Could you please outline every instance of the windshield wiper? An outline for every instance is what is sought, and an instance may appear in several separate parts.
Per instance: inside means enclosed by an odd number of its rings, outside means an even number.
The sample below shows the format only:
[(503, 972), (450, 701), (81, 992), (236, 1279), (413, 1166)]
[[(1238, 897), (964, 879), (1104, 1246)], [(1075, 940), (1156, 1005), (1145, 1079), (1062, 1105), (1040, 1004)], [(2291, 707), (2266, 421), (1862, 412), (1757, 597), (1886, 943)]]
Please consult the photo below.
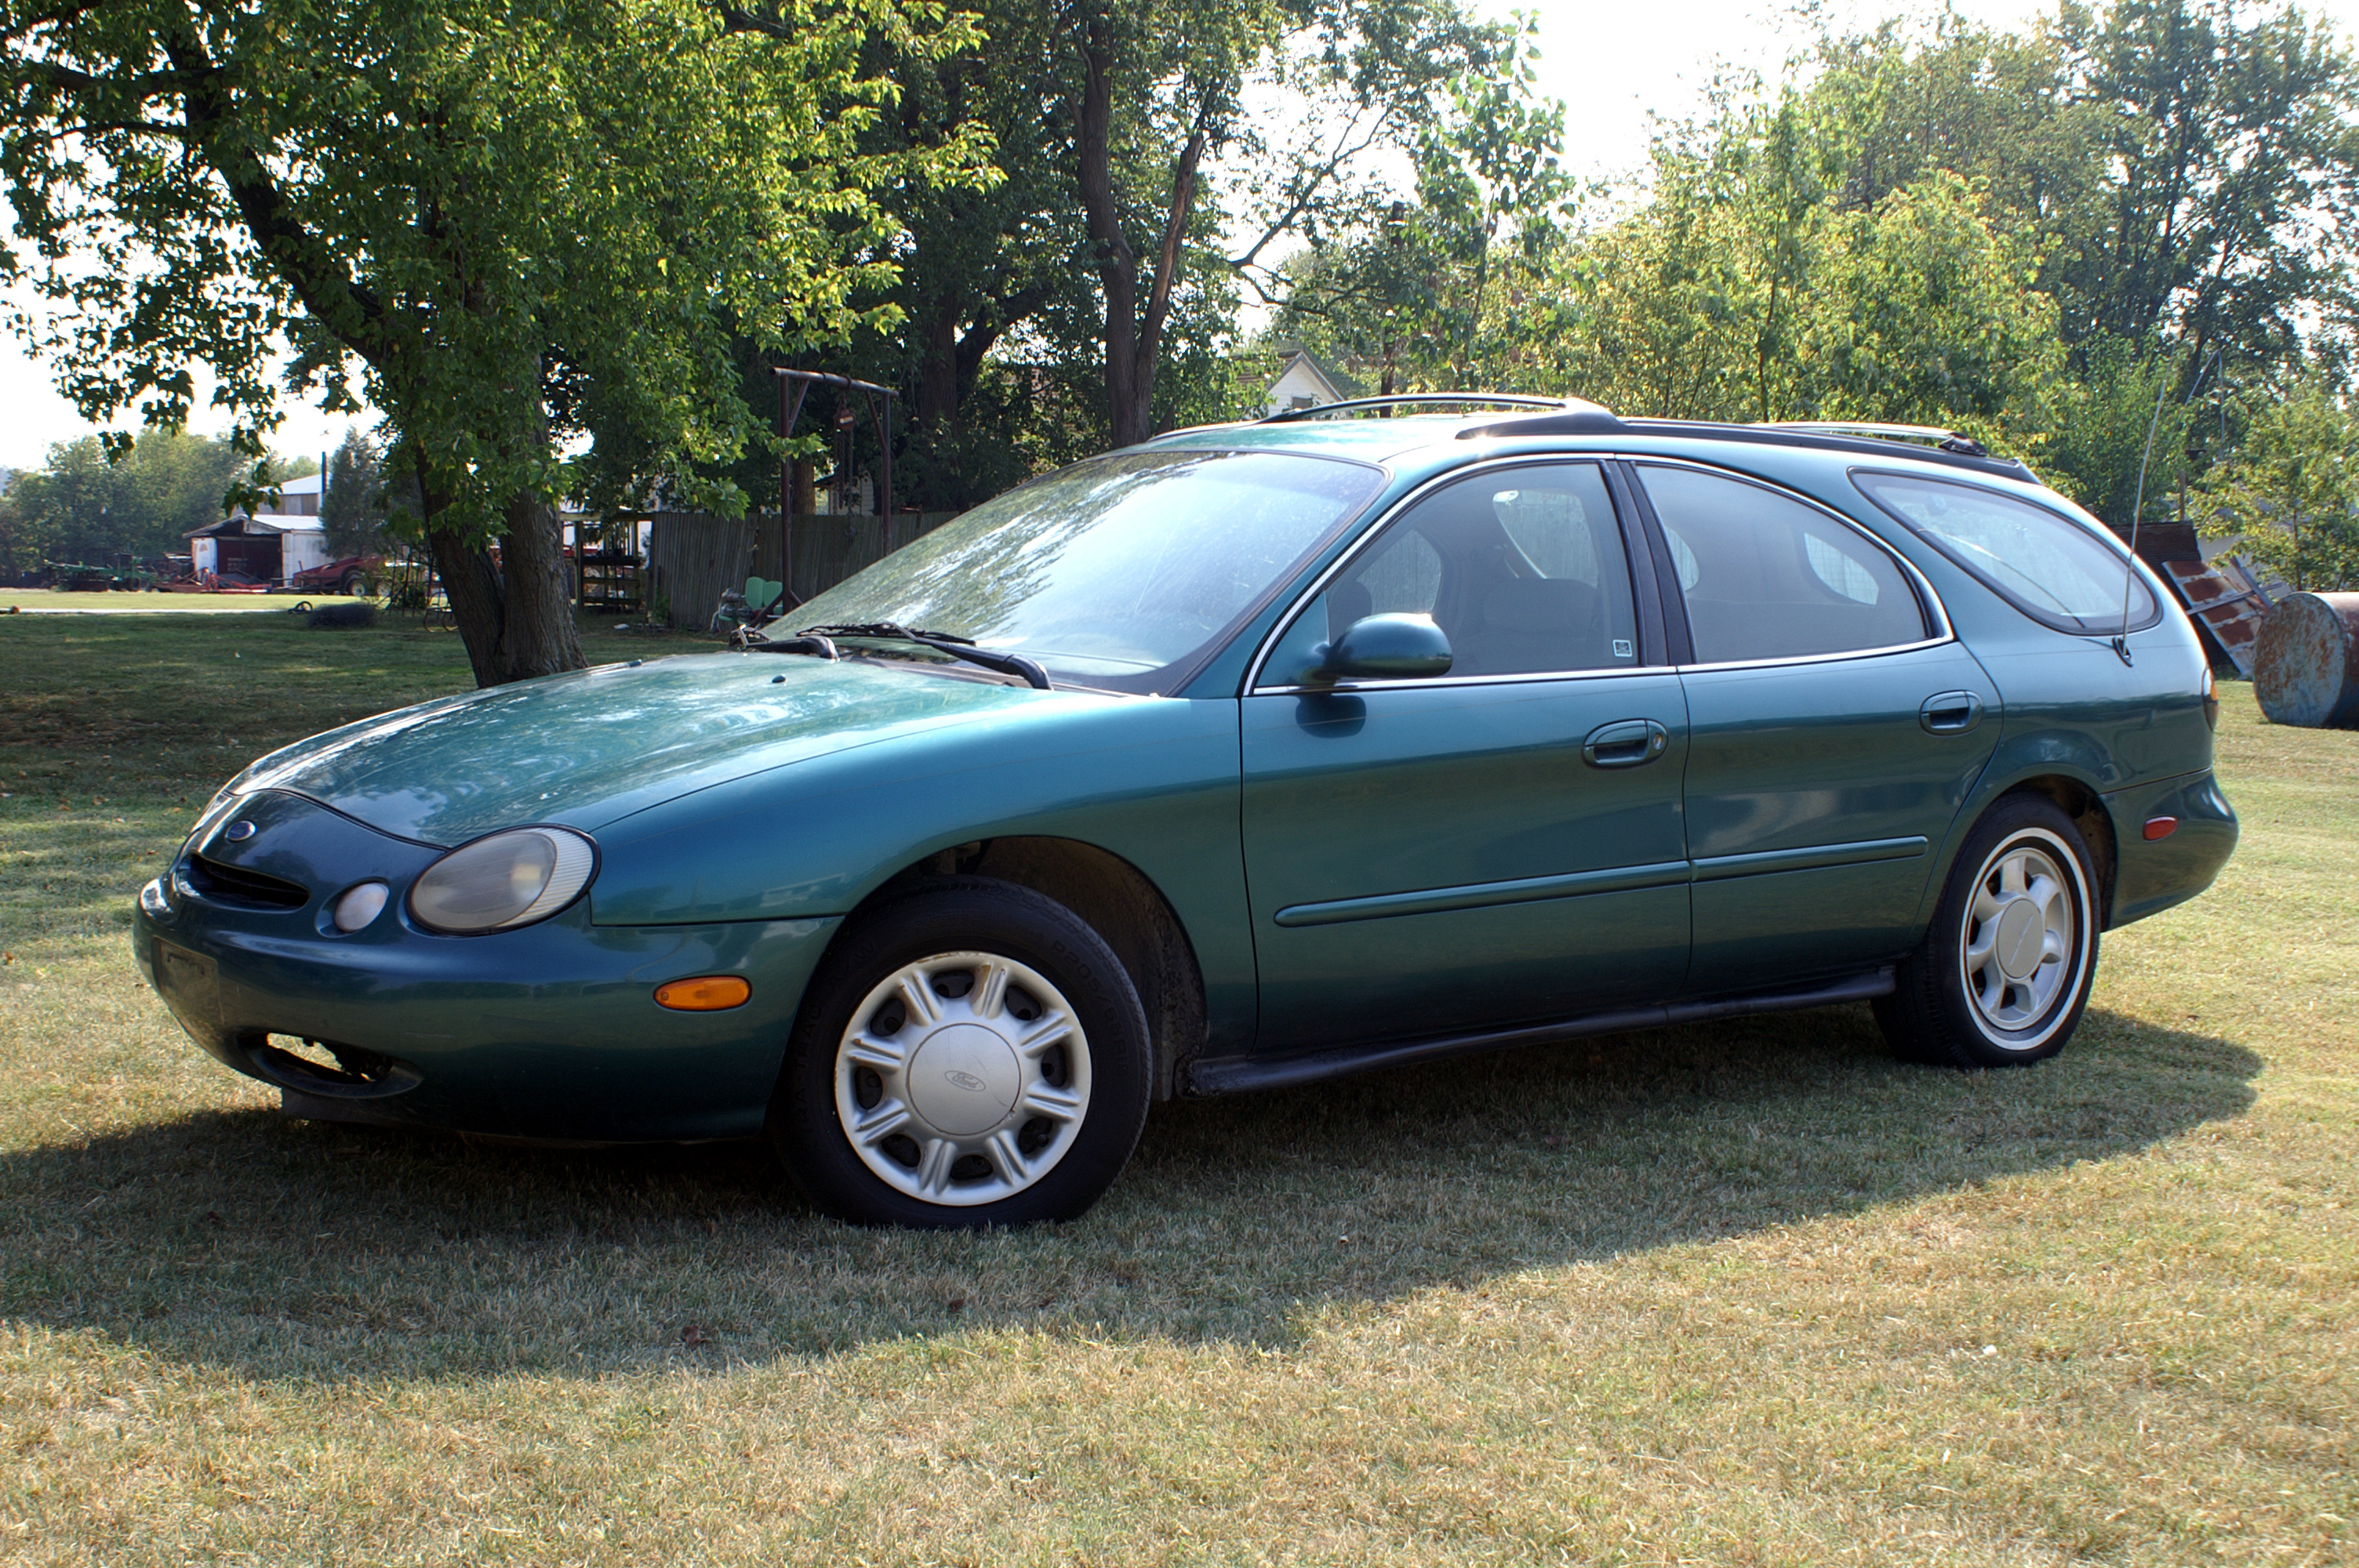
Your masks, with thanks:
[(908, 642), (926, 646), (995, 672), (1021, 676), (1034, 689), (1050, 690), (1049, 677), (1041, 665), (1024, 655), (982, 649), (970, 639), (945, 633), (908, 628), (889, 622), (821, 625), (803, 629), (799, 635), (805, 638), (858, 637)]

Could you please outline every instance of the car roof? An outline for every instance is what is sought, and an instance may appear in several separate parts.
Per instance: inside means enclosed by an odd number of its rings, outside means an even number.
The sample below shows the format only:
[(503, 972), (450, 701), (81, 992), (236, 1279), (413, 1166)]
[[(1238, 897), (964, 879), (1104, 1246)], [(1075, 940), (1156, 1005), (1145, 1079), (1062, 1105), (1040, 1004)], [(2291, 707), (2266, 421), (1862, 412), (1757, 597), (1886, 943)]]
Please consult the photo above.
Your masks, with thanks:
[(1487, 395), (1460, 394), (1362, 399), (1284, 414), (1262, 420), (1192, 427), (1157, 438), (1150, 446), (1285, 450), (1387, 462), (1411, 452), (1426, 451), (1441, 466), (1454, 443), (1539, 442), (1560, 440), (1594, 451), (1635, 441), (1658, 454), (1684, 441), (1808, 449), (1935, 465), (2006, 480), (2040, 483), (2032, 470), (2019, 460), (1993, 457), (1969, 437), (1937, 427), (1884, 424), (1802, 422), (1752, 424), (1623, 416), (1584, 400), (1512, 397), (1473, 414), (1419, 411), (1419, 404), (1483, 404)]

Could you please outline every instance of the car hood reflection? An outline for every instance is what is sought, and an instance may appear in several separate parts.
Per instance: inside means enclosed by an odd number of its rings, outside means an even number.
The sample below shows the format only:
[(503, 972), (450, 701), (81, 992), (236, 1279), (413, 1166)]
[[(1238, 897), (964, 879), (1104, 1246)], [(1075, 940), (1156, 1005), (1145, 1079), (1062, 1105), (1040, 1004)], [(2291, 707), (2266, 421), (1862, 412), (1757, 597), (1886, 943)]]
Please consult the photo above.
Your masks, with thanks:
[(528, 822), (561, 822), (586, 829), (713, 784), (918, 730), (993, 716), (1028, 703), (1082, 699), (882, 663), (829, 662), (799, 656), (720, 654), (668, 658), (640, 665), (609, 665), (444, 698), (333, 730), (263, 759), (238, 780), (240, 790), (273, 787), (299, 793), (385, 832), (434, 845), (455, 845), (498, 827)]

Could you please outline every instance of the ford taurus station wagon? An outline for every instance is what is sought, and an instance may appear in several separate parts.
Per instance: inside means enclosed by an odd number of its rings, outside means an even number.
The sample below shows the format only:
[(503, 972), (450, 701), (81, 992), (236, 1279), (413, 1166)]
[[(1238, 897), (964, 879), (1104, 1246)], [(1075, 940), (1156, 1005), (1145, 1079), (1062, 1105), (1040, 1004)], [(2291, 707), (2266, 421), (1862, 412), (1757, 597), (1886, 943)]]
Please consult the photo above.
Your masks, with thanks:
[(197, 1043), (306, 1116), (565, 1141), (767, 1138), (814, 1205), (854, 1221), (979, 1227), (1078, 1215), (1122, 1170), (1153, 1100), (1305, 1082), (1390, 1064), (1723, 1015), (1869, 1000), (1897, 1054), (1958, 1069), (2032, 1064), (2063, 1048), (2090, 997), (2102, 933), (2198, 894), (2230, 856), (2238, 828), (2211, 772), (2216, 707), (2199, 642), (2163, 587), (2100, 525), (2017, 464), (1940, 433), (1627, 420), (1582, 402), (1458, 397), (1184, 431), (1049, 474), (965, 514), (781, 618), (745, 648), (601, 667), (429, 702), (319, 735), (256, 761), (219, 793), (136, 914), (136, 959)]

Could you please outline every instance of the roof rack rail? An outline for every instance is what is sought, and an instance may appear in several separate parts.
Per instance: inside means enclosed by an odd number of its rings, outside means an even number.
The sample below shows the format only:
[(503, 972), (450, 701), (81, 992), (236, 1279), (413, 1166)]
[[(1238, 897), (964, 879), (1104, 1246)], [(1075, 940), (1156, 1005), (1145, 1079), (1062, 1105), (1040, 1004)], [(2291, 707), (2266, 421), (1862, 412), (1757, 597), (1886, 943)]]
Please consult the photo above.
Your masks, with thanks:
[(1307, 407), (1287, 410), (1266, 416), (1257, 423), (1300, 422), (1363, 409), (1430, 405), (1450, 406), (1489, 406), (1538, 408), (1553, 412), (1603, 411), (1586, 400), (1519, 395), (1474, 393), (1418, 393), (1349, 399)]
[(1938, 449), (1969, 457), (1988, 458), (1988, 449), (1978, 440), (1956, 431), (1941, 427), (1883, 422), (1825, 421), (1761, 421), (1762, 427), (1829, 435), (1893, 440), (1914, 445), (1930, 445)]

